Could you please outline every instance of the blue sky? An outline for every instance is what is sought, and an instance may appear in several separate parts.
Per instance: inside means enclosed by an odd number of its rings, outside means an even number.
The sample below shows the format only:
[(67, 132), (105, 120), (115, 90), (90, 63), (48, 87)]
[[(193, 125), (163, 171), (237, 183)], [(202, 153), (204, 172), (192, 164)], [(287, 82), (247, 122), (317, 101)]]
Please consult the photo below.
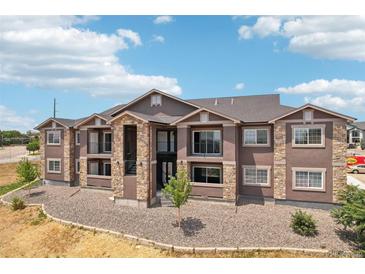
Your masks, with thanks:
[(271, 16), (260, 17), (200, 16), (117, 16), (95, 17), (11, 17), (0, 17), (0, 98), (0, 129), (16, 128), (23, 131), (29, 129), (52, 115), (53, 98), (57, 98), (57, 116), (67, 118), (83, 117), (131, 99), (155, 87), (185, 98), (232, 96), (273, 93), (280, 93), (282, 104), (297, 106), (310, 102), (365, 120), (365, 17), (347, 16), (277, 17)]

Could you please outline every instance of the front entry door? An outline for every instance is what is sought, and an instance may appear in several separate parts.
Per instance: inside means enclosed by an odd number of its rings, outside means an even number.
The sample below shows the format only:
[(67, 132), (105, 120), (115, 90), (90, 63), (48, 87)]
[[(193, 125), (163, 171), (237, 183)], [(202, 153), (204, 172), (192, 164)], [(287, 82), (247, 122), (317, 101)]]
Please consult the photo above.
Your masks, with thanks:
[(164, 185), (168, 183), (170, 176), (175, 176), (176, 172), (176, 160), (169, 159), (168, 157), (161, 158), (163, 159), (158, 160), (157, 167), (157, 189), (160, 190), (164, 187)]

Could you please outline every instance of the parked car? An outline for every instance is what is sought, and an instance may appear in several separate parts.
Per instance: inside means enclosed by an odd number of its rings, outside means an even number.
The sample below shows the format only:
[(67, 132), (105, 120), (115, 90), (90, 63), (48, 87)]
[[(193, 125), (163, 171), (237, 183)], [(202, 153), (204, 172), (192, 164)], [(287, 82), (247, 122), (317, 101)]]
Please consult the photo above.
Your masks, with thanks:
[(346, 148), (351, 149), (355, 149), (356, 147), (356, 145), (352, 143), (348, 144), (348, 147)]
[(361, 164), (363, 165), (356, 165), (348, 166), (349, 172), (356, 174), (361, 173), (365, 173), (365, 164)]

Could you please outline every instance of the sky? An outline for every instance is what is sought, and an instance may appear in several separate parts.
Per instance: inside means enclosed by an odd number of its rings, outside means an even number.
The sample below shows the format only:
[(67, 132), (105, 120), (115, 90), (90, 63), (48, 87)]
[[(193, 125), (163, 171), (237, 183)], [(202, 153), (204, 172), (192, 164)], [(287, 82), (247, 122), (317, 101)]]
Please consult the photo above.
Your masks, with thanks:
[(21, 17), (0, 16), (0, 130), (15, 129), (25, 132), (53, 115), (53, 98), (57, 100), (57, 117), (68, 118), (80, 118), (106, 109), (120, 103), (125, 103), (153, 88), (159, 89), (185, 99), (207, 97), (238, 96), (274, 93), (280, 94), (282, 104), (298, 107), (306, 103), (311, 103), (365, 120), (365, 17), (357, 16), (158, 16), (30, 16)]

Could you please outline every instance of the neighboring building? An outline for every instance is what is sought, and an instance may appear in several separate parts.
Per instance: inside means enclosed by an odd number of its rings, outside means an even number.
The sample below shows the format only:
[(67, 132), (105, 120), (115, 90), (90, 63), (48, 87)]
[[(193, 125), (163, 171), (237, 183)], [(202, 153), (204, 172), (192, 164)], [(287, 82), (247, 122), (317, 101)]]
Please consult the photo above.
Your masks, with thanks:
[(365, 137), (365, 121), (363, 122), (356, 122), (347, 126), (347, 140), (348, 144), (352, 144), (359, 145), (361, 142)]
[(354, 118), (309, 104), (297, 108), (281, 105), (279, 95), (246, 96), (184, 100), (156, 90), (151, 91), (125, 105), (119, 105), (100, 113), (96, 113), (85, 118), (75, 120), (56, 118), (50, 118), (35, 128), (41, 131), (41, 157), (42, 177), (47, 182), (64, 182), (68, 184), (112, 190), (115, 202), (124, 205), (147, 207), (158, 202), (158, 192), (168, 180), (170, 175), (174, 175), (177, 169), (183, 169), (187, 171), (193, 183), (192, 196), (207, 199), (216, 199), (235, 203), (241, 196), (256, 196), (280, 200), (303, 201), (329, 203), (336, 202), (336, 192), (346, 186), (346, 167), (345, 163), (346, 143), (346, 125), (353, 122)]

